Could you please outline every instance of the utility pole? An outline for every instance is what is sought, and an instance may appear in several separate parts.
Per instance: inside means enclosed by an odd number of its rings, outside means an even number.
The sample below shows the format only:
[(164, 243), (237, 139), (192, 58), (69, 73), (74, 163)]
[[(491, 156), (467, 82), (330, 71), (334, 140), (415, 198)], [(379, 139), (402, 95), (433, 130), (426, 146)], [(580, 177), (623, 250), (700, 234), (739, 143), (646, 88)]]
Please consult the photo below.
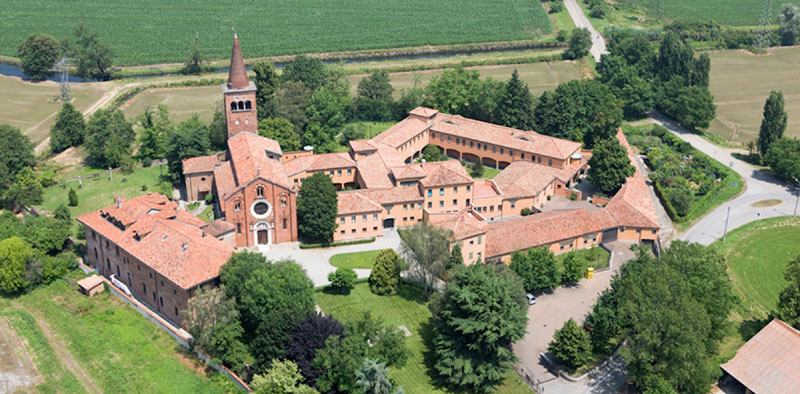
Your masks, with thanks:
[(728, 207), (725, 225), (723, 237), (723, 242), (725, 242), (727, 234), (729, 218), (731, 209), (730, 204)]

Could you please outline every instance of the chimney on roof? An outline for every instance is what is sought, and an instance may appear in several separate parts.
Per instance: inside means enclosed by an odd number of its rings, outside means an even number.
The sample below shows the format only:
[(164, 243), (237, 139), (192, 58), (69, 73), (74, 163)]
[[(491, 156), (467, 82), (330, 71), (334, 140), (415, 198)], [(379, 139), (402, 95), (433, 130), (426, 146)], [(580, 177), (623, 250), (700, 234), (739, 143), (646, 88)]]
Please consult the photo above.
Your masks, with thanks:
[(122, 204), (122, 199), (119, 197), (115, 197), (114, 200), (115, 200), (115, 204), (117, 209), (121, 208)]
[(186, 252), (186, 251), (188, 247), (188, 242), (184, 242), (182, 245), (182, 252)]
[(238, 36), (234, 30), (234, 38), (228, 80), (228, 87), (232, 89), (246, 89), (250, 85), (246, 74), (246, 69), (239, 43)]
[(202, 236), (204, 239), (207, 235), (207, 233), (204, 229), (202, 232)]

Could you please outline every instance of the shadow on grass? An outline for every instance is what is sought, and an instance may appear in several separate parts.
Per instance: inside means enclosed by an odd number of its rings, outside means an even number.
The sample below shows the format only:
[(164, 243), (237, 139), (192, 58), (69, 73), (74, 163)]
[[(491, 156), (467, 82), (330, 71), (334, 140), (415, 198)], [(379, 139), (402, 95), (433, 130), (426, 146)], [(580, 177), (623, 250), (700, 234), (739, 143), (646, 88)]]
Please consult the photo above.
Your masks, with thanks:
[(449, 388), (444, 380), (440, 377), (435, 368), (437, 357), (434, 350), (435, 347), (433, 341), (434, 333), (433, 322), (433, 318), (431, 318), (420, 324), (419, 330), (419, 334), (423, 341), (424, 346), (423, 355), (423, 363), (426, 369), (426, 373), (429, 377), (434, 387), (441, 390)]
[(425, 295), (425, 290), (417, 286), (404, 281), (402, 281), (396, 294), (406, 300), (414, 302), (418, 304), (422, 305), (426, 304), (429, 300)]
[(759, 166), (764, 165), (761, 163), (760, 156), (756, 154), (744, 154), (737, 152), (732, 152), (731, 155), (735, 158), (743, 161), (749, 164)]
[(738, 326), (738, 331), (742, 338), (745, 342), (749, 340), (769, 323), (773, 318), (772, 314), (764, 319), (753, 319), (745, 320)]

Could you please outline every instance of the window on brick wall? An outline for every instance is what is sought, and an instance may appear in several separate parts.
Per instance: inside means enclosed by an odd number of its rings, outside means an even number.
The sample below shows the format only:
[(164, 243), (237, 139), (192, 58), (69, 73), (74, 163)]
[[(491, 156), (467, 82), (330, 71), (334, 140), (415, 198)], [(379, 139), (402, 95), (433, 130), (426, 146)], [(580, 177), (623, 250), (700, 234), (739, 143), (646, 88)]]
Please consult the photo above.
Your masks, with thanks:
[(283, 229), (287, 229), (287, 219), (285, 218), (282, 219)]

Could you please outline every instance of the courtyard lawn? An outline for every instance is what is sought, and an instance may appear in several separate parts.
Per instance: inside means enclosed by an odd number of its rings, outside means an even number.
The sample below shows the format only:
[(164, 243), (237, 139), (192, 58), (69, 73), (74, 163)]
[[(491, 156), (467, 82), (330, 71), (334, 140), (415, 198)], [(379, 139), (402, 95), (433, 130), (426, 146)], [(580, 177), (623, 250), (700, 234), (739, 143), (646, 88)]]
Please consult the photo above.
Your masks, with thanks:
[(207, 205), (206, 207), (197, 217), (207, 223), (209, 223), (215, 220), (215, 216), (213, 210), (213, 206), (211, 205)]
[(382, 250), (376, 250), (372, 251), (367, 251), (339, 254), (333, 255), (330, 259), (331, 265), (341, 268), (358, 269), (371, 269), (374, 263), (375, 259)]
[(767, 323), (771, 312), (776, 309), (779, 295), (787, 284), (783, 277), (784, 270), (788, 262), (800, 256), (800, 218), (782, 217), (761, 220), (747, 224), (728, 233), (726, 242), (718, 241), (711, 245), (726, 257), (728, 270), (734, 291), (741, 301), (735, 305), (729, 319), (731, 324), (713, 363), (716, 365), (731, 358), (739, 348)]
[[(576, 254), (579, 258), (583, 258), (588, 263), (587, 267), (593, 267), (595, 270), (608, 267), (608, 265), (610, 254), (607, 250), (599, 246), (583, 249), (572, 252)], [(565, 253), (556, 256), (556, 260), (559, 265), (563, 264), (563, 261), (569, 253)]]
[[(412, 334), (405, 339), (410, 355), (406, 365), (401, 368), (391, 368), (390, 376), (409, 393), (446, 393), (442, 389), (434, 386), (427, 365), (431, 361), (425, 359), (427, 350), (425, 342), (432, 334), (429, 322), (431, 316), (424, 293), (417, 288), (409, 285), (403, 285), (397, 295), (385, 296), (378, 296), (371, 293), (368, 284), (363, 282), (356, 285), (349, 295), (331, 294), (321, 290), (316, 293), (316, 302), (324, 312), (335, 317), (344, 323), (355, 320), (368, 311), (388, 324), (394, 326), (404, 325)], [(530, 389), (515, 372), (509, 371), (504, 385), (498, 388), (494, 393), (531, 393)]]
[[(160, 190), (160, 174), (168, 172), (165, 164), (163, 170), (160, 166), (142, 167), (135, 169), (133, 173), (125, 175), (118, 171), (114, 172), (113, 181), (109, 179), (108, 173), (82, 180), (82, 187), (79, 188), (79, 181), (71, 181), (49, 187), (44, 189), (43, 202), (39, 207), (50, 211), (55, 210), (59, 205), (68, 203), (68, 193), (70, 188), (74, 188), (78, 197), (78, 207), (69, 207), (73, 217), (99, 209), (113, 204), (113, 197), (120, 196), (127, 198), (133, 198), (144, 194), (149, 191), (156, 192)], [(148, 187), (146, 191), (141, 190), (143, 185)]]
[(708, 131), (723, 138), (729, 142), (741, 144), (756, 140), (763, 115), (763, 106), (771, 90), (782, 90), (785, 100), (785, 110), (788, 116), (787, 136), (798, 138), (800, 134), (800, 79), (795, 77), (800, 70), (800, 48), (795, 47), (769, 48), (767, 56), (756, 56), (741, 50), (723, 51), (714, 51), (709, 54), (711, 61), (710, 90), (714, 97), (714, 101), (717, 106), (717, 117), (712, 121)]
[(471, 171), (470, 171), (469, 167), (464, 168), (466, 169), (466, 170), (470, 175), (473, 179), (491, 179), (501, 172), (501, 170), (486, 166), (484, 166), (484, 170), (482, 175), (478, 177), (472, 175)]
[[(79, 271), (73, 271), (66, 280), (60, 280), (13, 299), (0, 298), (0, 314), (12, 316), (12, 325), (28, 339), (35, 355), (33, 359), (47, 379), (41, 392), (79, 392), (80, 384), (53, 362), (52, 345), (44, 342), (55, 340), (63, 341), (67, 350), (96, 386), (103, 392), (149, 392), (216, 393), (241, 392), (233, 382), (214, 372), (207, 375), (201, 361), (186, 355), (173, 338), (131, 307), (108, 292), (103, 292), (91, 298), (86, 297), (78, 292), (75, 281), (86, 275)], [(53, 335), (42, 335), (41, 321), (45, 321)], [(64, 364), (63, 355), (55, 352)]]

